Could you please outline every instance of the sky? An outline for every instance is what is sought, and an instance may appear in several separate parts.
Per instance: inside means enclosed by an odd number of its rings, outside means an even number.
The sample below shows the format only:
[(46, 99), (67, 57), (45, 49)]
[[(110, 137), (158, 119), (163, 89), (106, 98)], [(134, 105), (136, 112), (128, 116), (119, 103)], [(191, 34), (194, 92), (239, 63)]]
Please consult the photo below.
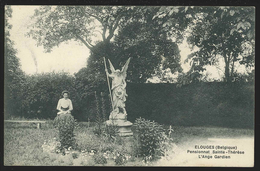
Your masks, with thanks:
[[(52, 52), (48, 53), (44, 53), (44, 50), (42, 46), (36, 47), (36, 41), (31, 38), (26, 37), (25, 35), (28, 30), (27, 26), (32, 23), (30, 18), (33, 14), (35, 9), (40, 6), (10, 6), (13, 10), (12, 17), (10, 20), (10, 22), (13, 26), (10, 32), (11, 38), (15, 43), (14, 48), (18, 50), (17, 56), (20, 60), (21, 65), (21, 69), (27, 74), (43, 73), (55, 71), (56, 72), (64, 71), (69, 73), (72, 75), (80, 70), (81, 68), (86, 66), (86, 62), (89, 55), (89, 49), (83, 45), (78, 42), (72, 41), (65, 43), (63, 43), (58, 47), (53, 48)], [(181, 58), (181, 65), (185, 73), (190, 69), (190, 63), (184, 63), (184, 61), (191, 52), (189, 46), (185, 40), (183, 43), (179, 45), (180, 52)], [(209, 78), (213, 80), (218, 79), (223, 76), (223, 70), (224, 68), (222, 64), (218, 70), (215, 66), (208, 66), (206, 71)], [(241, 72), (245, 72), (245, 68), (241, 68)]]
[[(25, 35), (28, 30), (26, 25), (30, 24), (30, 16), (33, 16), (34, 10), (38, 6), (12, 6), (11, 8), (13, 9), (12, 18), (9, 22), (14, 26), (10, 32), (11, 38), (15, 43), (14, 47), (18, 50), (17, 56), (20, 60), (21, 65), (21, 69), (27, 74), (35, 74), (37, 70), (38, 73), (56, 71), (54, 72), (64, 71), (73, 74), (79, 71), (82, 67), (86, 66), (86, 61), (89, 54), (89, 50), (85, 47), (77, 42), (71, 41), (67, 43), (63, 43), (58, 47), (53, 48), (52, 53), (44, 53), (43, 47), (36, 47), (36, 41), (31, 38), (26, 37)], [(36, 58), (36, 65), (34, 60), (34, 58)]]

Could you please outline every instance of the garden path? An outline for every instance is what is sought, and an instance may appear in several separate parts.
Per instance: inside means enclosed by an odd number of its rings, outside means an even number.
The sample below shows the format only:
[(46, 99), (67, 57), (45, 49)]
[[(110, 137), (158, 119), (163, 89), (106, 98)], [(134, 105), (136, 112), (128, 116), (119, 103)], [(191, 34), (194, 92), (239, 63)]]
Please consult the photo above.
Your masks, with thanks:
[[(195, 139), (191, 141), (187, 141), (178, 145), (174, 148), (175, 153), (169, 156), (171, 158), (167, 160), (163, 159), (159, 160), (155, 165), (164, 166), (203, 166), (207, 167), (214, 166), (222, 167), (226, 166), (231, 167), (250, 167), (254, 166), (254, 137), (241, 137), (229, 138), (225, 137), (221, 138), (221, 137), (216, 138), (214, 137), (210, 137), (212, 138)], [(237, 147), (237, 149), (233, 149), (230, 151), (236, 151), (235, 154), (231, 153), (228, 149), (217, 149), (216, 150), (217, 146)], [(211, 154), (204, 154), (192, 153), (188, 152), (188, 150), (192, 151), (201, 150), (205, 151), (209, 150)], [(197, 148), (204, 147), (208, 147), (210, 146), (214, 149), (199, 149)], [(223, 155), (229, 158), (216, 157), (219, 156), (224, 156)], [(237, 154), (237, 150), (239, 153), (245, 153), (243, 154)], [(217, 153), (213, 153), (213, 150)], [(223, 152), (224, 150), (224, 154), (222, 154)]]

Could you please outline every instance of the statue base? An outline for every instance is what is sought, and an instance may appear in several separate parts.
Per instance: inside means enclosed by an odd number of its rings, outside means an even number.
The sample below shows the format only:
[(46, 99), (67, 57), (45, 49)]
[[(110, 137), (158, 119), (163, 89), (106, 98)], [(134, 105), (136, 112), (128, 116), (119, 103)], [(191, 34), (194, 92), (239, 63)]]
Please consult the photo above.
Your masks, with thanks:
[(117, 127), (118, 129), (118, 135), (121, 136), (132, 136), (133, 134), (132, 129), (131, 131), (131, 127), (133, 124), (131, 122), (126, 120), (126, 115), (124, 114), (116, 114), (118, 115), (114, 115), (114, 117), (110, 117), (112, 116), (110, 114), (109, 120), (106, 121), (106, 124), (109, 125), (113, 125)]

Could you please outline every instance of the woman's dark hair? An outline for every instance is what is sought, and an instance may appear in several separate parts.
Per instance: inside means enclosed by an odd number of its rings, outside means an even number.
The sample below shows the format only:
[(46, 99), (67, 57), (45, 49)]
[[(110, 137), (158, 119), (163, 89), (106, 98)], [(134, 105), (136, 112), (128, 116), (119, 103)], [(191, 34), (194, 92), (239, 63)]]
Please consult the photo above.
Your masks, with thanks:
[(69, 92), (67, 90), (63, 90), (65, 91), (62, 91), (62, 95), (63, 97), (64, 93), (67, 93), (69, 96)]

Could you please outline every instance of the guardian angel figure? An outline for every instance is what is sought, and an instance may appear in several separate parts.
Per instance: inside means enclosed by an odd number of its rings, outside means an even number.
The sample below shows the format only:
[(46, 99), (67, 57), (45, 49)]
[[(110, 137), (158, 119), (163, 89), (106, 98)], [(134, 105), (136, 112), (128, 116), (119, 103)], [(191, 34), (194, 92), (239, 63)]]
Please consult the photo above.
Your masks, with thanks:
[(126, 92), (126, 81), (125, 81), (127, 74), (126, 72), (128, 68), (129, 63), (131, 58), (129, 58), (126, 62), (124, 66), (122, 67), (121, 72), (118, 68), (116, 71), (109, 58), (108, 61), (110, 66), (111, 74), (109, 74), (106, 68), (106, 73), (111, 79), (112, 77), (112, 85), (111, 89), (112, 93), (112, 98), (113, 104), (112, 102), (113, 108), (112, 114), (117, 114), (122, 113), (126, 115), (125, 105), (126, 97), (128, 96)]

